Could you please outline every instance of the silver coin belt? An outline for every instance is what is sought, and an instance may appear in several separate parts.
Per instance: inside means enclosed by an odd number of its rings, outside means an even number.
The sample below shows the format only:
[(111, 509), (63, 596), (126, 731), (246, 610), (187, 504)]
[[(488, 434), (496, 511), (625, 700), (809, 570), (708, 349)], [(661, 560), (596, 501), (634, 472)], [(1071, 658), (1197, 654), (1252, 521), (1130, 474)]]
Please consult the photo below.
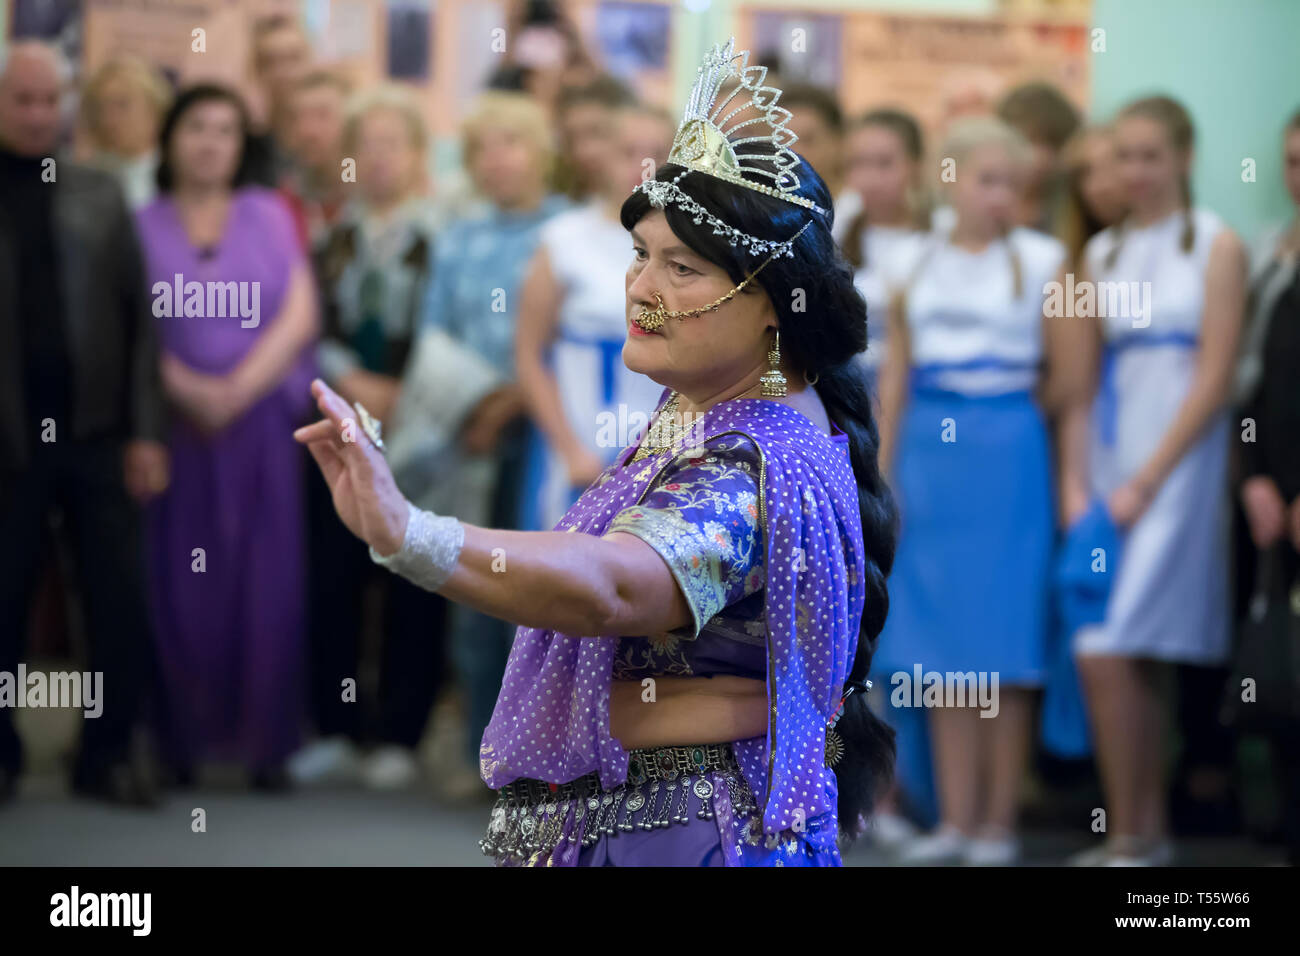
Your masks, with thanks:
[(596, 772), (554, 788), (541, 780), (521, 779), (500, 788), (486, 835), (478, 844), (487, 856), (520, 860), (550, 855), (563, 840), (589, 848), (602, 836), (688, 824), (692, 808), (697, 819), (714, 820), (713, 800), (720, 778), (726, 784), (736, 820), (742, 820), (757, 812), (756, 801), (740, 770), (729, 743), (630, 751), (627, 783), (606, 791), (602, 789)]

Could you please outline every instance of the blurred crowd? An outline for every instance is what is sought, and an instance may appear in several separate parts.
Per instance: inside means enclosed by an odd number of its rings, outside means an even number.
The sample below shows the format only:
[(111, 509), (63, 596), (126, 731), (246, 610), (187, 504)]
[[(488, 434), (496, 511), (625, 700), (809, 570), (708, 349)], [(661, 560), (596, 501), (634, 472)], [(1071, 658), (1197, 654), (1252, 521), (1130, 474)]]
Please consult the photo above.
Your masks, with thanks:
[[(668, 157), (677, 118), (602, 72), (564, 21), (531, 24), (531, 46), (555, 56), (512, 57), (466, 109), (459, 136), (462, 173), (435, 182), (423, 106), (399, 85), (358, 89), (315, 57), (298, 23), (277, 17), (255, 25), (252, 72), (266, 108), (253, 112), (237, 90), (207, 84), (173, 90), (149, 63), (124, 55), (101, 65), (78, 89), (85, 161), (48, 163), (66, 140), (67, 66), (49, 46), (11, 43), (0, 72), (0, 671), (27, 659), (34, 593), (50, 573), (52, 529), (72, 558), (67, 584), (82, 609), (90, 670), (104, 672), (109, 706), (85, 725), (72, 786), (88, 796), (147, 805), (157, 798), (156, 763), (165, 785), (188, 786), (208, 761), (236, 762), (262, 790), (344, 782), (381, 789), (411, 786), (427, 769), (418, 754), (436, 704), (448, 694), (462, 718), (463, 745), (431, 773), (444, 798), (476, 798), (478, 744), (495, 702), (514, 629), (380, 571), (334, 515), (329, 491), (290, 434), (315, 416), (308, 385), (316, 375), (381, 421), (394, 476), (414, 504), (493, 528), (548, 529), (653, 411), (663, 389), (621, 365), (629, 241), (617, 215), (629, 191)], [(1003, 673), (1000, 721), (898, 713), (899, 775), (876, 830), (879, 841), (916, 862), (939, 859), (977, 832), (1014, 833), (1029, 772), (1073, 782), (1094, 753), (1108, 805), (1130, 833), (1199, 832), (1240, 832), (1236, 728), (1221, 713), (1236, 673), (1230, 636), (1258, 593), (1296, 581), (1300, 560), (1300, 391), (1300, 229), (1294, 208), (1277, 210), (1278, 230), (1239, 242), (1190, 195), (1193, 131), (1184, 107), (1163, 96), (1134, 101), (1111, 122), (1088, 122), (1059, 91), (1044, 82), (953, 97), (937, 144), (906, 111), (889, 104), (846, 118), (833, 91), (775, 78), (801, 151), (837, 195), (834, 229), (869, 307), (871, 348), (856, 360), (878, 381), (884, 451), (903, 507), (901, 553), (963, 552), (963, 535), (996, 556), (1000, 534), (1019, 552), (1004, 595), (950, 592), (952, 607), (928, 624), (984, 614), (986, 604), (1023, 606), (1032, 619), (994, 628), (954, 666)], [(1223, 511), (1225, 534), (1209, 541), (1202, 590), (1224, 589), (1197, 620), (1166, 625), (1161, 648), (1098, 645), (1077, 666), (1087, 716), (1083, 742), (1052, 762), (1034, 733), (1037, 693), (1048, 681), (1050, 642), (1022, 653), (1016, 633), (1045, 634), (1053, 534), (1085, 515), (1096, 492), (1065, 473), (1080, 411), (1099, 388), (1080, 348), (1043, 318), (1039, 290), (1066, 275), (1169, 285), (1168, 259), (1195, 294), (1187, 309), (1222, 313), (1220, 347), (1179, 352), (1180, 373), (1223, 434), (1197, 470), (1212, 487), (1160, 507)], [(986, 369), (968, 360), (991, 349), (1034, 366), (1035, 403), (1054, 437), (1021, 429), (1020, 407), (980, 409), (1017, 436), (990, 452), (1013, 462), (1006, 521), (909, 523), (909, 498), (939, 492), (909, 483), (908, 466), (943, 469), (910, 435), (897, 375), (938, 376), (949, 393), (988, 394), (1030, 373), (1012, 361)], [(876, 669), (940, 666), (943, 649), (922, 655), (927, 607), (904, 579)], [(1270, 731), (1289, 847), (1300, 845), (1300, 759), (1294, 722)], [(14, 793), (23, 758), (10, 710), (0, 709), (0, 801)], [(1300, 115), (1276, 118), (1290, 198), (1300, 205)], [(1162, 478), (1201, 446), (1160, 441), (1181, 423), (1173, 410), (1144, 434), (1145, 449), (1172, 448)], [(1172, 748), (1167, 707), (1180, 737), (1173, 774), (1152, 770)], [(1150, 502), (1108, 499), (1121, 527)], [(1039, 514), (1047, 547), (1022, 544)], [(1236, 440), (1246, 418), (1259, 439)]]

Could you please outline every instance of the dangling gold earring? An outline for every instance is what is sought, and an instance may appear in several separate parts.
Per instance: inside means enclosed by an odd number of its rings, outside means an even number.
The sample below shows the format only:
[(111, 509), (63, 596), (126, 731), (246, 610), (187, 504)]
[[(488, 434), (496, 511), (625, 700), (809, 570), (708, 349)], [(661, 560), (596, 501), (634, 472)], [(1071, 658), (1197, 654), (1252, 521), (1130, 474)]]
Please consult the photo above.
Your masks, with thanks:
[(774, 334), (773, 348), (768, 352), (769, 369), (761, 375), (761, 395), (765, 397), (783, 397), (787, 395), (787, 381), (780, 368), (779, 329)]

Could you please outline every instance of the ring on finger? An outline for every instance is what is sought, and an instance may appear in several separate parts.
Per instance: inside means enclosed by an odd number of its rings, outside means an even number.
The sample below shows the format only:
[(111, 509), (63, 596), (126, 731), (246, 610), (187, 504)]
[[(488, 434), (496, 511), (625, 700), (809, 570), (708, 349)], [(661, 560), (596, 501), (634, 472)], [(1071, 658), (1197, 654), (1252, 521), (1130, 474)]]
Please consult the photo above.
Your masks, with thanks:
[(360, 402), (354, 402), (354, 407), (357, 411), (362, 429), (373, 444), (381, 453), (385, 453), (385, 446), (382, 440), (382, 423), (368, 412)]

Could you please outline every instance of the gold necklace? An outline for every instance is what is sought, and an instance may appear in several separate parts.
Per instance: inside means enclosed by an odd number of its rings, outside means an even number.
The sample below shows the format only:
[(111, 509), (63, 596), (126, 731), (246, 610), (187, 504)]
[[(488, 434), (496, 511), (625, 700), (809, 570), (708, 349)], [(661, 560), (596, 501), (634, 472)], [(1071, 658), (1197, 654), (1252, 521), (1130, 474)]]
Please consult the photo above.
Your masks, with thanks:
[(649, 428), (641, 444), (631, 460), (635, 462), (671, 449), (675, 447), (687, 430), (681, 421), (678, 412), (680, 400), (679, 392), (674, 391)]
[[(679, 412), (680, 394), (674, 391), (661, 409), (659, 414), (647, 430), (645, 437), (630, 462), (636, 462), (663, 452), (676, 449), (699, 422), (704, 413), (694, 413), (691, 425), (684, 423)], [(746, 391), (751, 391), (760, 386), (755, 386)], [(743, 393), (735, 399), (746, 397)]]

